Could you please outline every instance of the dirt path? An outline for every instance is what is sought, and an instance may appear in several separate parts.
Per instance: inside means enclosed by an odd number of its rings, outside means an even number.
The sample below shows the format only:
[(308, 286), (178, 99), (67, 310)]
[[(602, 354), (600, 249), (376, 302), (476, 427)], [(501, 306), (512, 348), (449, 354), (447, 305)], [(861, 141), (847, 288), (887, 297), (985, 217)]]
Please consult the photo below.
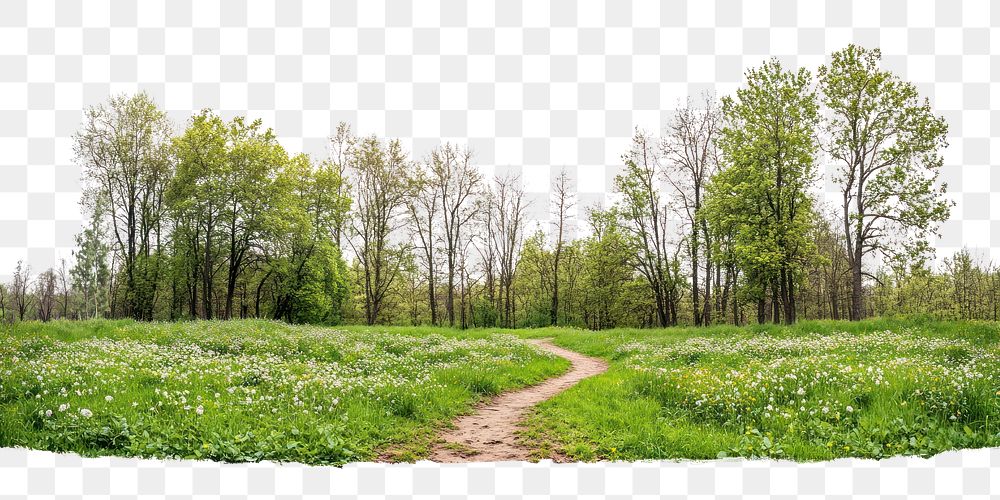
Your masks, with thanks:
[(549, 379), (530, 387), (502, 394), (477, 408), (473, 414), (460, 417), (454, 423), (456, 427), (440, 436), (445, 442), (436, 444), (428, 459), (436, 462), (523, 461), (530, 459), (530, 451), (516, 443), (516, 432), (520, 422), (529, 408), (560, 393), (585, 378), (602, 373), (607, 370), (607, 363), (603, 360), (586, 356), (557, 346), (545, 340), (531, 340), (535, 345), (547, 351), (567, 359), (571, 362), (571, 370), (560, 376)]

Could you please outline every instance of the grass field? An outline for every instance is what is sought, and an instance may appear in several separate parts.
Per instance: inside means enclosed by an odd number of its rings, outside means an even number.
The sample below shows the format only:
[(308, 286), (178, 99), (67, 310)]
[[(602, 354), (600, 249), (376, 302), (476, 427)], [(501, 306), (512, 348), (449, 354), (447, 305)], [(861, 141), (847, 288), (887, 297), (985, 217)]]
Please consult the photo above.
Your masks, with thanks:
[(859, 323), (811, 322), (789, 327), (678, 329), (668, 331), (613, 331), (597, 333), (551, 332), (560, 346), (612, 360), (608, 374), (585, 381), (540, 406), (530, 422), (528, 436), (541, 455), (556, 451), (578, 460), (691, 458), (706, 459), (728, 456), (765, 457), (818, 460), (846, 457), (878, 458), (895, 455), (930, 455), (951, 449), (1000, 445), (1000, 328), (995, 324), (868, 321)]
[(373, 460), (391, 449), (401, 460), (421, 456), (437, 429), (484, 396), (530, 384), (565, 371), (568, 362), (539, 351), (508, 334), (462, 334), (439, 330), (415, 330), (389, 333), (357, 328), (347, 331), (255, 321), (150, 324), (99, 321), (20, 324), (0, 335), (0, 446), (18, 446), (91, 455), (203, 458), (228, 461), (274, 460), (326, 464)]
[(482, 397), (534, 383), (565, 371), (568, 364), (520, 341), (518, 337), (550, 337), (560, 346), (610, 360), (611, 368), (540, 405), (529, 418), (522, 436), (538, 457), (561, 455), (577, 460), (748, 457), (781, 457), (799, 460), (932, 454), (949, 449), (1000, 445), (1000, 326), (990, 323), (923, 323), (915, 321), (813, 322), (787, 327), (587, 331), (560, 328), (493, 332), (428, 328), (300, 327), (262, 321), (206, 322), (167, 324), (98, 321), (21, 324), (0, 332), (0, 444), (97, 455), (204, 458), (231, 461), (280, 460), (330, 465), (381, 458), (408, 460), (425, 456), (435, 432)]

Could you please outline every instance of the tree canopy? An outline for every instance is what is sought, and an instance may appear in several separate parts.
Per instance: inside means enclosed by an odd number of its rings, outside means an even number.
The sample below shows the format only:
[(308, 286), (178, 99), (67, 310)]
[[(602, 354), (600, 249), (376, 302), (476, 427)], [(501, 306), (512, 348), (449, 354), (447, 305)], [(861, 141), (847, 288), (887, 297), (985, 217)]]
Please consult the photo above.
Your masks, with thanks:
[[(519, 175), (491, 172), (478, 164), (474, 150), (446, 142), (417, 158), (398, 139), (355, 135), (348, 124), (339, 124), (331, 134), (327, 158), (315, 158), (285, 150), (264, 122), (202, 109), (177, 129), (147, 94), (120, 95), (86, 110), (84, 123), (74, 137), (74, 152), (83, 172), (85, 223), (70, 265), (36, 272), (21, 263), (11, 283), (0, 287), (0, 309), (5, 320), (106, 316), (153, 320), (260, 318), (309, 323), (426, 324), (471, 327), (575, 326), (593, 328), (794, 322), (802, 318), (857, 318), (879, 314), (925, 314), (996, 319), (1000, 271), (970, 252), (958, 254), (937, 271), (929, 266), (930, 238), (951, 207), (938, 180), (948, 127), (911, 83), (880, 67), (880, 51), (851, 45), (836, 53), (815, 74), (770, 59), (746, 71), (744, 83), (730, 96), (683, 100), (659, 133), (637, 129), (616, 173), (607, 206), (591, 203), (574, 191), (583, 167), (552, 167), (549, 200), (526, 193)], [(815, 197), (821, 166), (831, 162), (841, 198), (833, 208)]]

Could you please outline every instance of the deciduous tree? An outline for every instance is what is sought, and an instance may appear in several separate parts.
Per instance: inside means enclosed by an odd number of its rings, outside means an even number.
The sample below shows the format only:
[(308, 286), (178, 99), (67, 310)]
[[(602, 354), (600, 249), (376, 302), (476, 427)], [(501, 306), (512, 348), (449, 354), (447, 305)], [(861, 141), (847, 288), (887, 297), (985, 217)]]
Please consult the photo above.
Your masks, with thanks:
[(570, 212), (575, 206), (575, 197), (571, 189), (569, 177), (566, 170), (562, 169), (552, 184), (552, 214), (555, 219), (555, 238), (552, 262), (552, 277), (550, 319), (550, 325), (557, 325), (559, 318), (559, 295), (560, 265), (562, 261), (566, 230), (569, 222)]
[(116, 252), (120, 259), (124, 282), (119, 306), (113, 310), (114, 314), (141, 319), (152, 319), (160, 278), (160, 257), (164, 213), (164, 190), (172, 175), (169, 149), (172, 127), (168, 118), (144, 92), (133, 96), (115, 95), (106, 103), (89, 108), (85, 113), (83, 128), (74, 136), (74, 152), (83, 169), (85, 200), (100, 200), (106, 208)]
[(914, 85), (879, 67), (881, 53), (879, 49), (867, 49), (853, 44), (832, 55), (832, 62), (819, 68), (819, 82), (824, 104), (829, 111), (824, 127), (827, 135), (826, 150), (837, 163), (837, 177), (842, 193), (842, 221), (851, 273), (851, 296), (850, 319), (859, 321), (864, 315), (863, 293), (864, 261), (869, 254), (878, 253), (888, 257), (893, 253), (921, 253), (928, 250), (927, 239), (941, 221), (948, 219), (950, 203), (942, 197), (946, 185), (936, 183), (943, 160), (939, 151), (946, 146), (947, 124), (943, 117), (935, 115), (926, 98), (921, 99)]
[[(669, 123), (662, 145), (667, 171), (665, 177), (674, 189), (679, 206), (679, 210), (688, 225), (687, 245), (691, 271), (691, 293), (692, 311), (695, 325), (711, 324), (712, 298), (711, 284), (712, 262), (710, 235), (708, 223), (702, 212), (706, 186), (717, 168), (718, 160), (716, 141), (721, 120), (721, 114), (713, 98), (706, 94), (699, 106), (689, 100), (678, 110)], [(704, 266), (703, 290), (701, 279), (701, 261)]]
[(377, 137), (373, 136), (360, 140), (353, 153), (355, 157), (350, 162), (350, 178), (352, 182), (354, 209), (349, 225), (351, 236), (348, 240), (361, 266), (361, 285), (363, 290), (365, 323), (372, 325), (380, 320), (387, 295), (398, 275), (403, 254), (407, 251), (403, 242), (392, 242), (392, 235), (404, 226), (407, 220), (405, 215), (406, 203), (413, 193), (409, 162), (397, 139), (385, 144)]
[(654, 300), (657, 324), (662, 327), (676, 324), (676, 306), (679, 299), (678, 284), (673, 277), (668, 225), (668, 212), (660, 185), (665, 175), (660, 155), (649, 134), (637, 130), (633, 138), (631, 150), (623, 158), (626, 167), (623, 173), (615, 177), (615, 187), (622, 196), (620, 211), (625, 228), (630, 232), (636, 243), (635, 267), (647, 282)]
[(727, 167), (714, 178), (710, 189), (715, 205), (715, 222), (723, 226), (731, 224), (735, 227), (736, 250), (747, 277), (753, 282), (758, 301), (760, 320), (766, 291), (771, 293), (772, 320), (783, 319), (788, 325), (796, 321), (796, 287), (803, 262), (811, 256), (810, 240), (806, 236), (812, 222), (812, 198), (808, 190), (815, 178), (816, 126), (818, 122), (818, 106), (808, 70), (785, 70), (775, 58), (748, 72), (745, 86), (736, 91), (736, 97), (724, 97), (722, 111), (727, 125), (720, 131), (719, 147)]

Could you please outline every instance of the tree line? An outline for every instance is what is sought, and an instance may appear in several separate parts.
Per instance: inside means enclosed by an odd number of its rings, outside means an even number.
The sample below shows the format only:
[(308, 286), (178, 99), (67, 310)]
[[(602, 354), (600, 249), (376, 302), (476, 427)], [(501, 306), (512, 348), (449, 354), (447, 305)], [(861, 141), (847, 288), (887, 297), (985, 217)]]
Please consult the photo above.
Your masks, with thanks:
[[(549, 222), (531, 224), (530, 205), (517, 176), (484, 177), (470, 149), (446, 143), (422, 158), (411, 158), (398, 140), (356, 135), (343, 123), (330, 138), (330, 156), (322, 161), (287, 152), (261, 121), (237, 117), (227, 121), (208, 109), (194, 115), (180, 133), (147, 94), (116, 96), (86, 111), (84, 124), (74, 137), (76, 159), (83, 171), (84, 204), (90, 219), (77, 238), (73, 261), (35, 276), (20, 262), (11, 282), (0, 289), (0, 310), (7, 320), (108, 316), (152, 320), (270, 318), (294, 322), (516, 327), (562, 325), (592, 328), (795, 322), (803, 318), (859, 319), (872, 315), (925, 314), (943, 317), (995, 319), (1000, 272), (963, 252), (948, 260), (943, 271), (932, 270), (929, 238), (951, 210), (938, 177), (948, 126), (911, 84), (880, 68), (881, 51), (850, 45), (817, 70), (786, 68), (775, 58), (747, 71), (745, 83), (732, 96), (690, 98), (673, 114), (660, 135), (637, 130), (614, 183), (614, 204), (580, 207), (570, 173), (558, 170), (550, 188)], [(824, 159), (833, 164), (829, 179), (842, 195), (836, 206), (825, 206), (814, 196)]]

